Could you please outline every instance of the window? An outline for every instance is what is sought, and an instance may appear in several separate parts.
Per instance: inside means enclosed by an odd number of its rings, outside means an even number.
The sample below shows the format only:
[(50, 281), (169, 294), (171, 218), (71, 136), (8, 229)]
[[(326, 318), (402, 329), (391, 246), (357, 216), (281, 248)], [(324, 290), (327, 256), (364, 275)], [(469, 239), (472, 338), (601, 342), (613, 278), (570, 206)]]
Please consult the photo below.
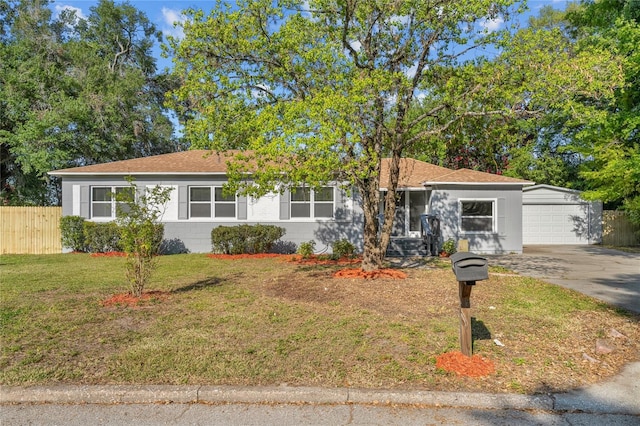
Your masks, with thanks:
[(298, 187), (291, 190), (291, 218), (332, 218), (334, 214), (334, 187), (323, 187), (316, 190), (311, 190), (310, 188)]
[(129, 210), (129, 206), (124, 202), (116, 203), (116, 196), (120, 199), (120, 195), (131, 191), (133, 189), (129, 187), (115, 187), (110, 186), (106, 187), (92, 187), (91, 194), (91, 217), (96, 218), (116, 218), (116, 205), (120, 210), (125, 212)]
[(223, 194), (223, 189), (218, 186), (215, 190), (215, 217), (235, 218), (236, 214), (235, 212), (236, 206), (236, 199), (235, 195), (227, 195)]
[(495, 200), (461, 200), (461, 217), (460, 228), (462, 232), (475, 233), (489, 233), (494, 232), (495, 226)]
[(212, 216), (216, 218), (236, 218), (236, 195), (224, 195), (222, 187), (189, 187), (189, 196), (190, 218), (211, 218)]

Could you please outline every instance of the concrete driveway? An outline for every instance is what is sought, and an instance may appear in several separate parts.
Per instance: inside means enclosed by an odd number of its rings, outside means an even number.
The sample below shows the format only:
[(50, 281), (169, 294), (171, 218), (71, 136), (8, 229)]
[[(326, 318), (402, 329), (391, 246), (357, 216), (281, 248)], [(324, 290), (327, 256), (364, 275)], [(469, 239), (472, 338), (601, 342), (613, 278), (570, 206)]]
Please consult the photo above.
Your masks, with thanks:
[(487, 256), (491, 265), (500, 265), (526, 276), (530, 276), (574, 290), (635, 313), (640, 313), (640, 253), (627, 253), (620, 251), (592, 245), (575, 246), (555, 245), (553, 246), (526, 246), (522, 255), (499, 255)]

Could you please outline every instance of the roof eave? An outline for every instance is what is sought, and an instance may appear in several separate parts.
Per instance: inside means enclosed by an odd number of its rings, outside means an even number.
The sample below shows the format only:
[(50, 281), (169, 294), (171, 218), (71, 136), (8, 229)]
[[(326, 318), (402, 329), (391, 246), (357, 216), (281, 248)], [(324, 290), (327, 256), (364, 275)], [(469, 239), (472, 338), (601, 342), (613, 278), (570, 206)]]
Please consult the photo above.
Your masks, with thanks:
[(204, 175), (226, 175), (226, 172), (175, 172), (165, 171), (143, 172), (71, 172), (62, 172), (52, 171), (47, 174), (54, 176), (118, 176), (141, 175), (177, 175), (181, 176)]
[(424, 186), (443, 185), (461, 185), (484, 186), (489, 185), (504, 186), (506, 185), (511, 186), (525, 186), (534, 185), (534, 182), (527, 181), (519, 182), (451, 182), (431, 181), (427, 181), (422, 183)]

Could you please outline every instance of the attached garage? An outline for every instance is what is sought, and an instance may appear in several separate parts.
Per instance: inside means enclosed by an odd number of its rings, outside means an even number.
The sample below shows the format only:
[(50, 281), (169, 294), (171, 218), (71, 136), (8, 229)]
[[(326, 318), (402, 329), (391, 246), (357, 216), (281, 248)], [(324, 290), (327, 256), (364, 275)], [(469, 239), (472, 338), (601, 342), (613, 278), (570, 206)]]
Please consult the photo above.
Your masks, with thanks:
[(563, 244), (571, 245), (580, 244), (596, 244), (601, 241), (602, 229), (602, 203), (585, 201), (580, 196), (580, 191), (546, 185), (535, 185), (535, 186), (523, 188), (523, 245), (540, 245)]

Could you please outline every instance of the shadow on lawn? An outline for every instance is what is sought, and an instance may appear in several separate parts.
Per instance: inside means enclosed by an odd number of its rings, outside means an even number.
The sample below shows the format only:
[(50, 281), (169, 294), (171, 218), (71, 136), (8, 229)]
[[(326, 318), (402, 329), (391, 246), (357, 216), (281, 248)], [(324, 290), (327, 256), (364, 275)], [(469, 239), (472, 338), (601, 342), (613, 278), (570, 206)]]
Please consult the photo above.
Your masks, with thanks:
[(210, 287), (218, 286), (222, 284), (223, 280), (219, 278), (215, 277), (210, 277), (176, 289), (172, 290), (171, 293), (180, 293), (204, 289)]

